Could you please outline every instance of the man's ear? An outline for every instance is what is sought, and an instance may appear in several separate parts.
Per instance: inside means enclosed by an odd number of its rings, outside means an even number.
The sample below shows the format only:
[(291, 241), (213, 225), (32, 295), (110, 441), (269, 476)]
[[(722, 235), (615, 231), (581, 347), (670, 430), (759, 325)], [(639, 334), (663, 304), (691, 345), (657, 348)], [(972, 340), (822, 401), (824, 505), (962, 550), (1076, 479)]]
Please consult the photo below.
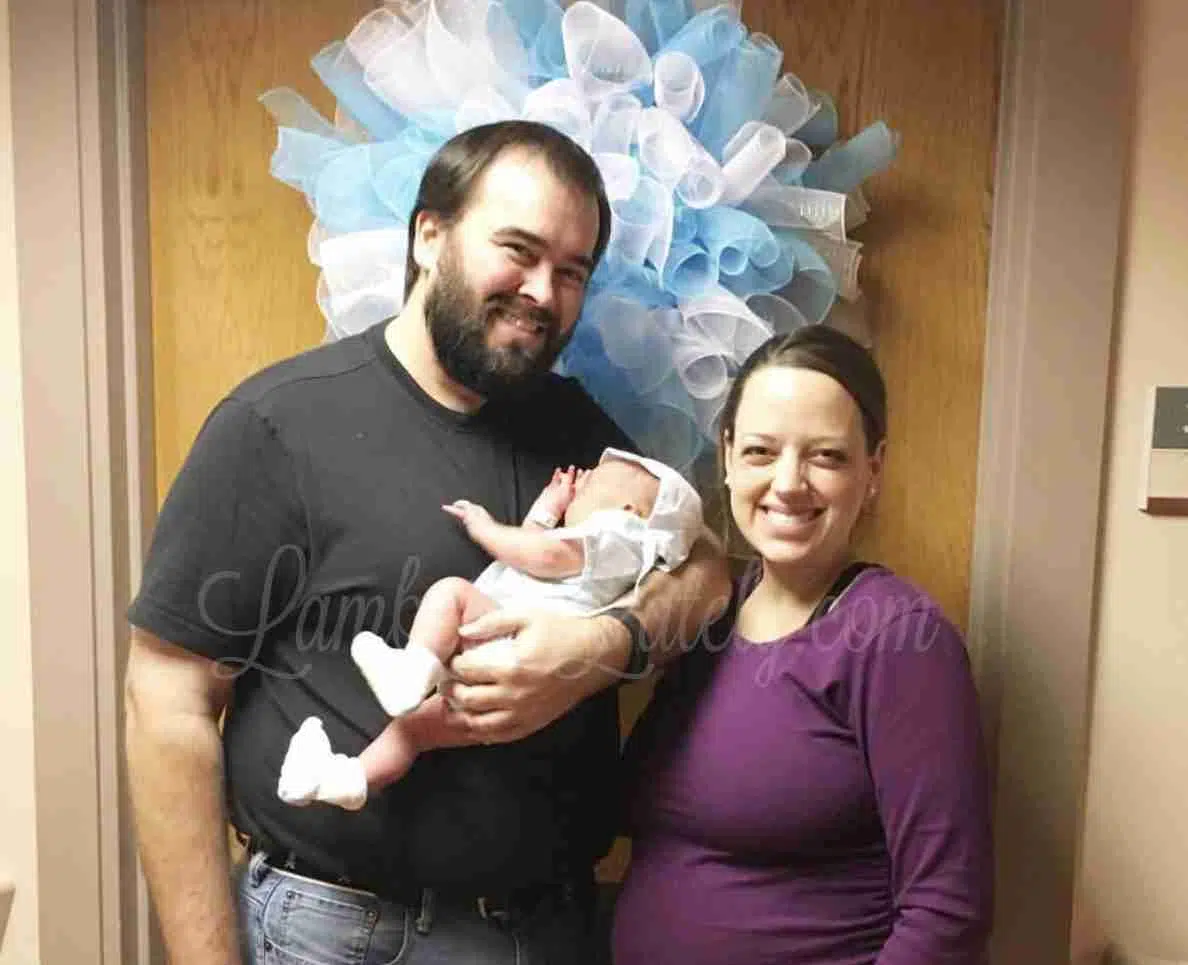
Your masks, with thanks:
[(440, 217), (434, 212), (422, 211), (417, 214), (413, 243), (413, 260), (421, 272), (429, 272), (436, 264), (445, 235), (445, 227)]

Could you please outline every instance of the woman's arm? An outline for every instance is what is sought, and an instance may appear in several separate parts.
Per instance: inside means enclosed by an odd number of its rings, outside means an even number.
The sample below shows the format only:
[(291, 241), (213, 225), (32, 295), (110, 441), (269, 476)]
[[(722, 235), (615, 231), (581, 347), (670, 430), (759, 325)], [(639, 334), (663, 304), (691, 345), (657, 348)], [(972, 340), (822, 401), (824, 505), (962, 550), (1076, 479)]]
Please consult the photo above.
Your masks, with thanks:
[(858, 717), (856, 725), (871, 771), (890, 858), (895, 917), (892, 932), (878, 958), (877, 965), (980, 965), (984, 960), (993, 911), (993, 859), (988, 773), (976, 694), (964, 645), (959, 633), (934, 608), (910, 611), (889, 622), (883, 632), (870, 638), (858, 657), (853, 706)]
[(652, 570), (640, 585), (632, 607), (646, 631), (650, 645), (650, 662), (652, 667), (661, 667), (683, 655), (692, 647), (704, 644), (710, 629), (722, 615), (730, 601), (732, 587), (729, 568), (720, 540), (705, 526), (685, 562), (674, 571)]

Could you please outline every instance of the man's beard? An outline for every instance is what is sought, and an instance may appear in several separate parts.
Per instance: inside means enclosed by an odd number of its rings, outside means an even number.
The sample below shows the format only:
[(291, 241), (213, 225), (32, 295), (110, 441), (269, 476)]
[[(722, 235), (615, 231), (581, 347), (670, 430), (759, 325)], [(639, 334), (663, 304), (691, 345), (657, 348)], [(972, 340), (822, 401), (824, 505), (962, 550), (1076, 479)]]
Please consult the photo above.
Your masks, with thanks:
[[(438, 265), (440, 274), (425, 296), (424, 314), (438, 360), (450, 378), (486, 400), (509, 397), (522, 393), (547, 371), (568, 342), (570, 333), (563, 336), (556, 315), (515, 294), (497, 294), (483, 301), (468, 284), (452, 243), (447, 241)], [(519, 317), (543, 326), (542, 342), (534, 349), (513, 344), (501, 347), (491, 347), (487, 340), (490, 327), (499, 314)]]

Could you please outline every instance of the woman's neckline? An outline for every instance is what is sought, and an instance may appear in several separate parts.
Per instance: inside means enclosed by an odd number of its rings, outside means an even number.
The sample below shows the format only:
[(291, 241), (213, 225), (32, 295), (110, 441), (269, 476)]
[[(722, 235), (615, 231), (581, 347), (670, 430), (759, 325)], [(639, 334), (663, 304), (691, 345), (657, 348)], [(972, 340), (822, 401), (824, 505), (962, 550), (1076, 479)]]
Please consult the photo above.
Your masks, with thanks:
[[(850, 579), (846, 585), (837, 592), (837, 583), (856, 560), (847, 560), (841, 569), (820, 594), (810, 607), (801, 624), (793, 629), (773, 636), (765, 635), (758, 638), (744, 634), (740, 628), (742, 611), (762, 582), (762, 575), (749, 586), (739, 590), (743, 594), (740, 601), (732, 634), (736, 640), (753, 647), (764, 647), (785, 642), (807, 630), (830, 616), (835, 610), (837, 605), (866, 575), (871, 570), (882, 569), (876, 565), (867, 565)], [(836, 592), (836, 598), (825, 613), (816, 614), (817, 610), (825, 599)]]

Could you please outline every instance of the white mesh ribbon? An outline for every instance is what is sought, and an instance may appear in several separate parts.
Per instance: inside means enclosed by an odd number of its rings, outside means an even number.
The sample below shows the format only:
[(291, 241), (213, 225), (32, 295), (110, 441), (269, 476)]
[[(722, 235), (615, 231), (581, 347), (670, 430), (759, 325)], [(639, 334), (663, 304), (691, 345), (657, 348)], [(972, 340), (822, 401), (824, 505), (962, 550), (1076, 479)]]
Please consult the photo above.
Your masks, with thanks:
[(288, 88), (269, 91), (262, 99), (280, 127), (272, 173), (305, 193), (316, 217), (308, 248), (321, 273), (317, 296), (333, 337), (346, 337), (397, 313), (402, 305), (408, 225), (421, 175), (433, 154), (453, 133), (498, 120), (524, 118), (555, 126), (591, 153), (603, 177), (613, 216), (607, 252), (590, 283), (583, 317), (561, 362), (649, 454), (685, 469), (710, 447), (716, 417), (737, 366), (770, 335), (825, 321), (837, 302), (858, 306), (861, 245), (848, 236), (869, 214), (861, 183), (893, 159), (898, 141), (880, 122), (841, 142), (833, 100), (781, 69), (782, 54), (769, 38), (746, 31), (737, 5), (701, 0), (409, 0), (387, 3), (362, 19), (345, 40), (319, 51), (312, 64), (338, 103), (333, 123)]
[(565, 13), (562, 24), (563, 43), (569, 74), (586, 97), (594, 101), (611, 94), (625, 92), (648, 83), (651, 78), (651, 60), (643, 44), (633, 31), (618, 18), (587, 0), (578, 0)]
[(407, 248), (407, 232), (399, 227), (356, 232), (322, 239), (318, 244), (315, 257), (323, 272), (318, 292), (319, 305), (327, 319), (330, 330), (338, 338), (360, 332), (374, 324), (396, 314), (403, 300), (403, 280), (388, 268), (393, 264), (404, 264)]
[(688, 122), (696, 116), (704, 101), (705, 95), (704, 79), (696, 62), (688, 55), (680, 51), (670, 51), (660, 55), (655, 59), (654, 74), (654, 93), (656, 105), (674, 116), (681, 122)]

